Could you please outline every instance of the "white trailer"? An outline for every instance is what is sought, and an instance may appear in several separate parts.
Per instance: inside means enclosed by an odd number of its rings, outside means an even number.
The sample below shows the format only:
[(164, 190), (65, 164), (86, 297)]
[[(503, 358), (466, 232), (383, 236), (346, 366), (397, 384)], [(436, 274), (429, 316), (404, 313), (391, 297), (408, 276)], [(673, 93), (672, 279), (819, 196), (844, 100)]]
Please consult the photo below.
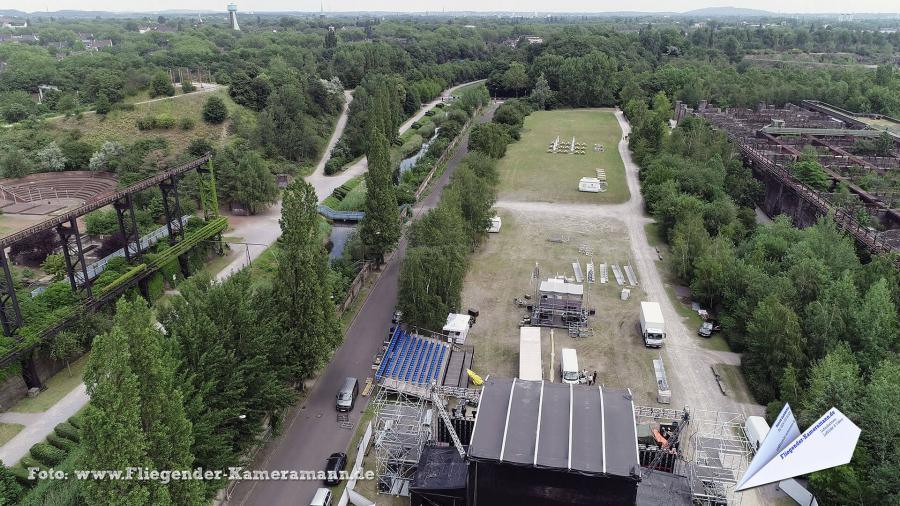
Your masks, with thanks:
[(642, 301), (640, 318), (641, 332), (645, 346), (658, 348), (663, 346), (663, 341), (666, 337), (665, 324), (660, 305), (656, 302)]
[(542, 381), (541, 331), (540, 327), (532, 327), (526, 326), (520, 328), (520, 335), (519, 378), (523, 380), (538, 381)]
[(582, 192), (589, 192), (596, 193), (601, 191), (601, 183), (599, 179), (591, 177), (582, 177), (579, 182), (578, 190)]

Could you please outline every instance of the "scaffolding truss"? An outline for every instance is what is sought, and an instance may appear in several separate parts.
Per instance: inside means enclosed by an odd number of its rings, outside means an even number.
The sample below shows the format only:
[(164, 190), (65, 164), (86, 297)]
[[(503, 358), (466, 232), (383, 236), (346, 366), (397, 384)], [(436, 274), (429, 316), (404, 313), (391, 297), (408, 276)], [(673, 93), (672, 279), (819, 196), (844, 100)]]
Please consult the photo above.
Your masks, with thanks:
[(741, 414), (718, 411), (694, 410), (692, 414), (692, 422), (691, 426), (694, 430), (690, 437), (690, 444), (693, 454), (692, 461), (688, 468), (691, 492), (694, 503), (702, 506), (735, 505), (740, 504), (741, 494), (735, 494), (735, 486), (747, 468), (752, 454), (751, 446), (744, 431), (745, 416)]
[(408, 496), (409, 485), (415, 472), (424, 444), (431, 436), (431, 414), (425, 403), (425, 397), (380, 386), (375, 398), (374, 442), (379, 494), (386, 494), (398, 496)]

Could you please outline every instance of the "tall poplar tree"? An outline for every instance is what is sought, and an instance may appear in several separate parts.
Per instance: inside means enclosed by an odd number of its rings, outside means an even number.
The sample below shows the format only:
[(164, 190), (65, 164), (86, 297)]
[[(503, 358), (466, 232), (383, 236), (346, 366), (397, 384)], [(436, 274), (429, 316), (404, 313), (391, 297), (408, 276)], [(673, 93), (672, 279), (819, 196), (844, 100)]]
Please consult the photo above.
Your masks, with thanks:
[(381, 263), (385, 255), (395, 247), (400, 237), (400, 219), (388, 149), (388, 140), (377, 127), (372, 133), (369, 144), (368, 161), (368, 171), (366, 175), (367, 192), (365, 206), (365, 216), (360, 226), (360, 235), (370, 257)]
[[(110, 332), (97, 338), (85, 378), (92, 401), (84, 424), (84, 469), (121, 469), (137, 466), (160, 470), (190, 469), (195, 462), (190, 450), (192, 443), (192, 427), (185, 415), (182, 395), (174, 383), (174, 365), (163, 343), (163, 336), (153, 325), (151, 312), (142, 300), (131, 302), (121, 298), (117, 304), (114, 326)], [(103, 480), (95, 480), (85, 487), (88, 504), (123, 504), (168, 504), (191, 505), (203, 503), (202, 484), (194, 480), (174, 480), (169, 483)]]
[(278, 319), (283, 338), (289, 348), (287, 359), (294, 380), (305, 378), (326, 362), (329, 353), (340, 342), (341, 334), (334, 307), (327, 256), (318, 232), (317, 197), (313, 186), (299, 178), (287, 187), (283, 196), (281, 226), (282, 233), (277, 275), (273, 283), (272, 307), (279, 309), (274, 315)]

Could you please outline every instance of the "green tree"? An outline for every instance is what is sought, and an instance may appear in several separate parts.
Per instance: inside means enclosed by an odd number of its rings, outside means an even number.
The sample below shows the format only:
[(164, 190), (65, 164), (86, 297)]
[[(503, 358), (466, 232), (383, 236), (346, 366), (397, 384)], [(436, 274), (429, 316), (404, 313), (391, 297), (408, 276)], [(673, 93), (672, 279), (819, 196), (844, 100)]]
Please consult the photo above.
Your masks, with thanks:
[(387, 138), (376, 128), (372, 133), (368, 151), (368, 171), (365, 177), (366, 187), (365, 215), (360, 225), (360, 236), (367, 249), (368, 256), (381, 263), (385, 255), (395, 247), (400, 237), (401, 225), (391, 166)]
[(864, 370), (871, 371), (885, 357), (898, 351), (898, 339), (900, 339), (900, 325), (898, 325), (897, 307), (893, 303), (890, 290), (885, 279), (881, 279), (869, 288), (864, 297), (858, 316), (858, 331), (862, 347), (860, 358), (860, 364)]
[(54, 282), (62, 280), (66, 273), (66, 269), (63, 254), (52, 254), (47, 256), (41, 265), (41, 269), (45, 271), (48, 274), (52, 275), (52, 281)]
[(5, 178), (20, 178), (30, 173), (33, 168), (33, 164), (23, 151), (14, 146), (9, 146), (0, 156), (0, 173)]
[(469, 139), (469, 147), (474, 150), (480, 152), (497, 159), (501, 158), (505, 155), (507, 146), (512, 140), (509, 134), (506, 126), (498, 123), (483, 123), (474, 126), (471, 131)]
[(678, 222), (674, 229), (671, 242), (673, 266), (678, 277), (683, 280), (689, 282), (694, 278), (694, 263), (695, 259), (702, 256), (709, 242), (709, 235), (704, 226), (701, 217), (693, 215)]
[(520, 91), (524, 89), (528, 86), (528, 78), (525, 67), (524, 65), (518, 62), (513, 62), (508, 68), (503, 75), (502, 82), (505, 88), (515, 91), (517, 98)]
[(894, 357), (883, 361), (875, 368), (865, 389), (865, 395), (860, 407), (860, 426), (865, 428), (861, 436), (862, 443), (870, 454), (873, 465), (867, 470), (868, 480), (876, 496), (884, 499), (886, 503), (896, 503), (900, 495), (900, 459), (896, 451), (896, 442), (900, 434), (900, 427), (894, 422), (900, 414), (900, 365)]
[(0, 463), (0, 504), (19, 504), (19, 500), (23, 495), (23, 489), (14, 476), (4, 464)]
[(255, 214), (277, 201), (278, 191), (274, 175), (270, 171), (268, 164), (259, 153), (252, 149), (244, 142), (240, 142), (223, 150), (217, 158), (216, 163), (217, 170), (216, 177), (221, 197), (227, 201), (244, 205), (251, 214)]
[(161, 71), (154, 75), (149, 84), (149, 93), (151, 98), (163, 96), (173, 96), (175, 93), (175, 89), (171, 81), (169, 74)]
[[(250, 271), (244, 270), (222, 282), (213, 282), (208, 276), (198, 275), (179, 285), (180, 296), (173, 297), (171, 304), (163, 307), (160, 320), (176, 348), (176, 381), (184, 393), (186, 414), (192, 425), (193, 444), (191, 450), (195, 458), (195, 465), (207, 469), (224, 469), (238, 464), (244, 447), (261, 434), (263, 428), (261, 422), (266, 416), (288, 406), (293, 398), (287, 384), (284, 358), (286, 354), (280, 330), (275, 325), (280, 308), (270, 309), (269, 290), (253, 291)], [(221, 481), (204, 482), (208, 498), (225, 484)]]
[(552, 90), (543, 72), (538, 77), (532, 90), (530, 97), (531, 102), (540, 110), (543, 110), (553, 103), (555, 93)]
[(115, 170), (121, 160), (125, 155), (125, 149), (121, 144), (115, 141), (107, 141), (102, 144), (100, 149), (91, 156), (88, 165), (91, 171), (97, 172), (102, 171), (110, 171)]
[[(93, 342), (91, 358), (85, 371), (84, 379), (91, 401), (85, 412), (81, 438), (82, 452), (79, 457), (78, 467), (84, 469), (124, 469), (131, 466), (146, 466), (150, 464), (147, 454), (147, 440), (141, 425), (140, 398), (142, 386), (130, 363), (129, 350), (129, 338), (123, 329), (117, 326), (110, 332), (97, 337)], [(152, 491), (157, 485), (153, 483), (133, 480), (89, 480), (84, 482), (84, 500), (89, 505), (113, 504), (140, 505), (149, 503)]]
[(36, 153), (40, 169), (44, 171), (64, 171), (67, 160), (58, 144), (51, 142)]
[(327, 257), (318, 230), (317, 196), (313, 187), (301, 179), (297, 179), (286, 188), (282, 199), (281, 236), (281, 252), (279, 256), (277, 275), (274, 281), (271, 305), (280, 309), (277, 316), (283, 339), (289, 347), (287, 355), (292, 379), (301, 379), (308, 376), (324, 363), (328, 355), (341, 340), (340, 328), (335, 315)]
[(324, 47), (327, 49), (331, 49), (337, 47), (337, 38), (333, 27), (329, 27), (329, 28), (326, 32), (324, 40)]
[(98, 97), (95, 103), (95, 111), (97, 114), (104, 115), (108, 114), (111, 110), (111, 104), (109, 99), (105, 93), (101, 93)]
[(791, 170), (796, 178), (800, 181), (814, 189), (821, 191), (827, 190), (830, 186), (830, 180), (821, 164), (814, 159), (805, 158), (796, 162), (791, 165)]
[(202, 114), (205, 122), (213, 124), (219, 124), (225, 121), (228, 116), (228, 111), (224, 101), (221, 97), (215, 96), (211, 96), (206, 101), (204, 105)]
[(798, 421), (801, 427), (808, 427), (831, 407), (836, 407), (852, 419), (858, 419), (859, 410), (863, 395), (863, 383), (859, 367), (848, 346), (844, 345), (839, 345), (832, 350), (820, 361), (813, 365), (809, 372), (808, 379), (808, 387), (802, 403), (802, 409)]
[(71, 376), (70, 361), (83, 353), (83, 348), (79, 338), (74, 332), (64, 331), (56, 335), (51, 342), (50, 347), (50, 354), (51, 358), (65, 362), (69, 376)]
[(744, 361), (744, 367), (750, 387), (757, 395), (757, 399), (766, 403), (774, 399), (778, 393), (778, 384), (784, 369), (790, 365), (801, 367), (804, 361), (804, 340), (800, 328), (799, 319), (791, 308), (781, 303), (775, 295), (770, 295), (758, 304), (747, 326), (747, 335), (748, 349)]
[[(192, 442), (192, 427), (185, 415), (182, 394), (174, 383), (174, 366), (161, 333), (154, 327), (150, 310), (142, 300), (131, 302), (121, 298), (117, 303), (113, 330), (94, 341), (93, 353), (84, 377), (92, 400), (83, 429), (85, 469), (119, 469), (140, 464), (162, 470), (191, 468), (194, 460), (190, 450)], [(174, 480), (168, 484), (150, 483), (144, 486), (112, 481), (98, 480), (85, 487), (88, 504), (137, 504), (146, 502), (154, 504), (169, 503), (191, 505), (203, 503), (201, 484), (194, 480)], [(97, 393), (103, 402), (97, 403)]]

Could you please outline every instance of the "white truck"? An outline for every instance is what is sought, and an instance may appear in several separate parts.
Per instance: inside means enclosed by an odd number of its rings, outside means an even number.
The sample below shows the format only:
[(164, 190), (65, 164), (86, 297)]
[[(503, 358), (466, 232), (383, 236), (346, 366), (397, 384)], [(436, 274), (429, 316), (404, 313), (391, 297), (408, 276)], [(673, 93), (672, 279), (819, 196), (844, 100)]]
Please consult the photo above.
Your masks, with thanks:
[(655, 302), (642, 301), (640, 318), (641, 332), (645, 346), (658, 348), (662, 347), (666, 335), (664, 318), (659, 303)]
[(520, 354), (519, 379), (534, 381), (542, 381), (541, 332), (540, 327), (535, 327), (525, 326), (520, 328)]

